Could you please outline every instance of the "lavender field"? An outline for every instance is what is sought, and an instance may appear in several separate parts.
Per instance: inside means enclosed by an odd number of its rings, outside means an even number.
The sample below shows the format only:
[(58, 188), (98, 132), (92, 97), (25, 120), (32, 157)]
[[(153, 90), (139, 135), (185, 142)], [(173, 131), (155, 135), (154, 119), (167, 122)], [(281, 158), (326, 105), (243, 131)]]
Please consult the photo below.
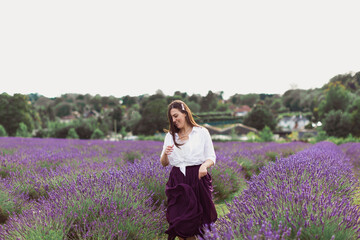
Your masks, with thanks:
[[(94, 140), (9, 138), (0, 138), (0, 239), (166, 239), (164, 232), (167, 227), (165, 212), (166, 205), (165, 186), (171, 167), (163, 168), (159, 161), (159, 155), (162, 149), (162, 142), (150, 141), (123, 141), (115, 142)], [(349, 143), (338, 146), (329, 142), (323, 142), (313, 145), (301, 142), (275, 143), (214, 142), (217, 158), (217, 164), (211, 171), (214, 187), (214, 200), (218, 208), (219, 218), (210, 232), (205, 232), (204, 239), (357, 239), (360, 234), (360, 218), (358, 181), (360, 169), (360, 143)]]

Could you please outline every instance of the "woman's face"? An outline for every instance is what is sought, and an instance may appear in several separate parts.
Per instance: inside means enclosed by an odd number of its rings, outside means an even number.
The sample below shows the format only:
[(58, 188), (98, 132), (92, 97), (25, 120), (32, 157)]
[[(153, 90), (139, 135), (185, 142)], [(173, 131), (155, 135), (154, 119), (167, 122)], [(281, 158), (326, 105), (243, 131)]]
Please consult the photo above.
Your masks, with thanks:
[(172, 108), (170, 111), (170, 113), (173, 123), (176, 127), (180, 129), (184, 127), (186, 123), (186, 114), (181, 112), (180, 110), (176, 108)]

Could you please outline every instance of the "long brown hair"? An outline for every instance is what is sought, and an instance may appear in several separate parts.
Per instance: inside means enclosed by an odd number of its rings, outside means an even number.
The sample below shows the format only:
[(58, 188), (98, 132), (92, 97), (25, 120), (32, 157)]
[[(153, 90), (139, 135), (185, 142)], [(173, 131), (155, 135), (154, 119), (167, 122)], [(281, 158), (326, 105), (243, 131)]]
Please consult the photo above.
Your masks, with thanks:
[(167, 130), (172, 136), (175, 146), (178, 147), (184, 144), (180, 144), (175, 141), (175, 133), (177, 133), (181, 130), (173, 123), (172, 117), (170, 113), (171, 109), (177, 108), (180, 112), (187, 114), (185, 118), (188, 124), (192, 127), (196, 126), (197, 127), (199, 126), (195, 121), (193, 117), (192, 113), (190, 109), (183, 101), (179, 100), (174, 100), (168, 105), (168, 109), (167, 114), (169, 125), (169, 130)]

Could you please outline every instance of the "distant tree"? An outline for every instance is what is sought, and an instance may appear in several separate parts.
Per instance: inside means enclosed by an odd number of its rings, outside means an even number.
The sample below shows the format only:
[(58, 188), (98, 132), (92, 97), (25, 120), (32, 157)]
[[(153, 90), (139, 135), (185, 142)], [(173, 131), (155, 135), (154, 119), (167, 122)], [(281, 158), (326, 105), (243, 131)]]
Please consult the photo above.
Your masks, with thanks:
[(167, 106), (168, 106), (167, 102), (165, 98), (155, 98), (155, 100), (152, 100), (148, 101), (142, 110), (141, 113), (142, 116), (141, 119), (135, 127), (134, 129), (134, 133), (137, 134), (152, 135), (156, 133), (157, 132), (163, 132), (163, 128), (167, 128)]
[(5, 129), (1, 124), (0, 127), (0, 137), (4, 137), (8, 136), (8, 135)]
[(21, 122), (19, 125), (19, 126), (16, 132), (16, 137), (31, 137), (31, 135), (28, 131), (28, 129), (26, 125), (27, 124), (25, 124)]
[(279, 98), (274, 99), (271, 103), (267, 104), (267, 106), (270, 106), (271, 111), (278, 113), (286, 112), (286, 109), (282, 102), (283, 101)]
[(76, 100), (84, 100), (85, 99), (84, 95), (80, 94), (78, 96), (77, 94)]
[(356, 82), (358, 87), (360, 87), (360, 71), (358, 72), (354, 75), (355, 82)]
[(200, 104), (199, 104), (195, 102), (191, 101), (186, 103), (190, 109), (193, 113), (197, 113), (200, 112), (201, 107)]
[(55, 106), (55, 115), (59, 117), (62, 117), (71, 115), (72, 111), (72, 104), (67, 102), (63, 102), (59, 103), (59, 104)]
[(323, 130), (327, 132), (325, 133), (329, 136), (341, 137), (345, 138), (350, 132), (351, 134), (351, 126), (352, 128), (351, 122), (351, 118), (350, 114), (341, 110), (332, 110), (328, 113), (327, 113), (324, 119), (323, 124)]
[(125, 119), (123, 119), (123, 124), (121, 124), (125, 126), (126, 131), (130, 132), (131, 131), (133, 132), (135, 130), (135, 126), (137, 126), (137, 125), (141, 119), (141, 114), (136, 110), (132, 108), (130, 110), (129, 108), (128, 114), (127, 114)]
[(319, 115), (322, 120), (328, 112), (329, 113), (332, 110), (340, 110), (344, 112), (345, 112), (349, 104), (350, 98), (349, 92), (345, 89), (345, 87), (337, 82), (331, 84), (329, 84), (329, 88), (326, 91), (325, 99), (320, 103), (319, 108)]
[(111, 113), (111, 115), (110, 113), (112, 123), (114, 123), (114, 121), (116, 121), (116, 125), (117, 127), (116, 131), (119, 132), (121, 130), (122, 126), (121, 124), (123, 116), (123, 112), (121, 106), (116, 106)]
[(33, 108), (32, 110), (31, 104), (26, 95), (19, 94), (15, 94), (11, 96), (5, 93), (0, 94), (0, 124), (5, 128), (7, 133), (11, 136), (15, 135), (20, 123), (24, 123), (27, 127), (28, 131), (32, 131), (34, 127), (34, 123), (33, 121), (32, 114)]
[(218, 96), (214, 93), (211, 91), (209, 91), (207, 95), (201, 99), (201, 104), (200, 102), (201, 107), (201, 111), (204, 112), (208, 112), (215, 111), (217, 106), (218, 100)]
[(216, 111), (221, 112), (225, 112), (229, 110), (229, 105), (225, 103), (220, 102), (220, 103), (217, 104)]
[(91, 139), (92, 134), (94, 130), (91, 125), (85, 122), (82, 123), (84, 124), (79, 124), (75, 129), (80, 139)]
[(300, 106), (302, 94), (304, 90), (296, 89), (292, 89), (287, 91), (283, 94), (282, 100), (283, 98), (283, 105), (291, 111), (300, 111), (302, 110)]
[(181, 100), (185, 102), (186, 102), (186, 101), (188, 97), (187, 93), (185, 92), (176, 91), (173, 96), (173, 99), (171, 100), (179, 99), (177, 100)]
[(199, 94), (195, 94), (191, 95), (188, 99), (189, 101), (194, 102), (198, 104), (202, 104), (201, 103), (202, 96)]
[(251, 107), (255, 104), (260, 100), (260, 96), (259, 94), (249, 93), (251, 94), (246, 94), (244, 95), (240, 94), (236, 94), (230, 97), (230, 102), (231, 102), (236, 105), (247, 105)]
[(94, 108), (97, 112), (101, 112), (102, 106), (102, 97), (99, 94), (95, 95), (90, 101), (90, 105), (91, 103), (93, 110)]
[(351, 114), (351, 124), (352, 126), (351, 131), (354, 136), (359, 137), (360, 137), (360, 127), (359, 122), (360, 124), (360, 109), (358, 109), (354, 111)]
[(263, 105), (256, 105), (245, 118), (244, 120), (244, 124), (248, 126), (253, 127), (259, 130), (261, 130), (266, 126), (267, 126), (272, 130), (274, 130), (276, 126), (276, 122), (274, 117), (273, 115), (267, 107)]
[(342, 86), (346, 86), (349, 81), (353, 78), (351, 74), (349, 73), (347, 74), (339, 74), (330, 79), (328, 84), (324, 85), (328, 88), (330, 88), (328, 87), (334, 84), (341, 84)]
[(69, 129), (67, 136), (68, 139), (79, 139), (79, 137), (77, 133), (76, 132), (75, 127), (74, 129), (73, 127)]
[(135, 104), (137, 103), (137, 97), (132, 97), (128, 95), (126, 95), (126, 96), (122, 98), (123, 104), (124, 105), (128, 107), (130, 107)]
[(351, 131), (354, 136), (360, 137), (360, 101), (360, 97), (356, 97), (352, 102), (352, 103), (349, 108), (349, 112), (351, 116), (351, 120), (352, 124)]
[(28, 96), (29, 100), (33, 103), (35, 103), (40, 97), (38, 93), (32, 93), (28, 94)]

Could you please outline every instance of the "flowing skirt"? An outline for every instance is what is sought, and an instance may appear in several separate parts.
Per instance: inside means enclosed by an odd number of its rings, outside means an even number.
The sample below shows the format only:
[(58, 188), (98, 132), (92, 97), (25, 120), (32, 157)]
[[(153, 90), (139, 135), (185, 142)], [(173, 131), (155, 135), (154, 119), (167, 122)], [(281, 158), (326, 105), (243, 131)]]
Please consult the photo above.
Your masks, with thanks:
[(211, 177), (209, 173), (200, 179), (198, 177), (200, 165), (186, 167), (186, 175), (185, 177), (178, 167), (173, 167), (170, 173), (169, 179), (166, 185), (167, 204), (168, 203), (166, 215), (169, 227), (166, 231), (169, 240), (173, 240), (177, 236), (184, 238), (196, 235), (202, 235), (202, 230), (205, 224), (209, 224), (215, 222), (217, 219), (217, 213), (212, 198), (212, 192), (213, 190)]

